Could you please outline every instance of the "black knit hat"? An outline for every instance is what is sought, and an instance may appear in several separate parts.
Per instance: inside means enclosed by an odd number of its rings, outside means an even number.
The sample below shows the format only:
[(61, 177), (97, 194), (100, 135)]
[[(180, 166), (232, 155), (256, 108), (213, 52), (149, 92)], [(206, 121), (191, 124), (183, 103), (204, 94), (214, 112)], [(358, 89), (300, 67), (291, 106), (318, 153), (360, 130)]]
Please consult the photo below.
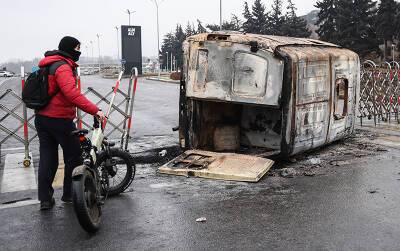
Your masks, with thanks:
[(58, 49), (67, 53), (71, 54), (80, 43), (76, 38), (70, 36), (66, 36), (62, 38), (59, 44)]

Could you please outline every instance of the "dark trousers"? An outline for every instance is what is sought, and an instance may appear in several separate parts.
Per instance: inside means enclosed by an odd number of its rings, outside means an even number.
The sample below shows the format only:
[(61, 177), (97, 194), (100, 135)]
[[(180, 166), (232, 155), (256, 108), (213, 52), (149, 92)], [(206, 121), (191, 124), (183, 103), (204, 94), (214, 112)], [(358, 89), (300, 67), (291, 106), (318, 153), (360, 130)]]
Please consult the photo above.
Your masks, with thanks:
[(71, 119), (52, 118), (40, 115), (36, 115), (35, 122), (40, 144), (40, 156), (38, 176), (38, 197), (40, 201), (48, 201), (52, 198), (54, 190), (52, 186), (58, 167), (59, 162), (58, 157), (58, 146), (61, 145), (63, 152), (65, 166), (64, 175), (63, 196), (68, 197), (72, 196), (72, 172), (75, 167), (82, 164), (81, 151), (80, 143), (78, 138), (70, 135), (72, 131), (76, 130), (76, 126)]

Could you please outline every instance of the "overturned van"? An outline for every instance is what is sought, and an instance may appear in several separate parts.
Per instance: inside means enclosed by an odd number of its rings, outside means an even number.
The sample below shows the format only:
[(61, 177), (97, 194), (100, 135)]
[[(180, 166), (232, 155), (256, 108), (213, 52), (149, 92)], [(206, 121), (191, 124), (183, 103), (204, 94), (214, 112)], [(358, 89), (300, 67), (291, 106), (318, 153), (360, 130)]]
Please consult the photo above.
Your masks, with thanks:
[[(184, 66), (181, 84), (179, 134), (181, 148), (211, 152), (229, 152), (266, 157), (272, 155), (288, 156), (319, 147), (349, 135), (354, 131), (356, 105), (360, 80), (360, 62), (356, 53), (333, 44), (311, 39), (306, 39), (227, 32), (201, 34), (189, 37), (184, 44)], [(185, 163), (190, 165), (204, 158), (190, 156), (186, 153), (171, 164)]]

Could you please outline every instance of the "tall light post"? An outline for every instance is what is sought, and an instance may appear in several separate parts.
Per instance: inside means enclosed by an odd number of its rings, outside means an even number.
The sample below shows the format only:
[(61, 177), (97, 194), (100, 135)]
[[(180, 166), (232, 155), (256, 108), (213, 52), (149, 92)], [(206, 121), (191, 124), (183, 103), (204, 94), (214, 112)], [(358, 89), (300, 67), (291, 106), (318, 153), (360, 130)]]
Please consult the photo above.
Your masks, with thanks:
[(118, 26), (115, 26), (115, 28), (117, 32), (117, 61), (120, 61), (120, 56), (119, 41), (119, 30)]
[(220, 0), (220, 31), (222, 31), (222, 0)]
[(131, 14), (135, 13), (137, 11), (134, 11), (127, 9), (126, 12), (128, 14), (129, 18), (129, 26), (131, 25), (131, 21), (130, 23), (131, 19), (130, 18)]
[(85, 50), (86, 52), (87, 62), (85, 63), (89, 62), (90, 55), (89, 54), (89, 48), (88, 50), (89, 46), (87, 45), (85, 45)]
[(159, 36), (160, 38), (159, 25), (159, 5), (165, 0), (150, 0), (155, 4), (156, 8), (156, 12), (157, 26), (157, 45), (158, 43), (157, 52), (157, 58), (158, 66), (159, 70), (158, 77), (159, 79), (161, 74), (160, 57), (160, 41)]
[(91, 60), (93, 64), (94, 62), (94, 52), (93, 41), (90, 41), (91, 47), (91, 51), (92, 55), (91, 53)]
[(101, 59), (100, 48), (100, 36), (101, 36), (100, 34), (96, 34), (96, 35), (98, 39), (98, 58), (99, 70), (99, 74), (101, 69), (100, 63)]
[(169, 54), (167, 50), (166, 54), (167, 58), (166, 63), (166, 70), (168, 73), (168, 65), (169, 59), (168, 54)]

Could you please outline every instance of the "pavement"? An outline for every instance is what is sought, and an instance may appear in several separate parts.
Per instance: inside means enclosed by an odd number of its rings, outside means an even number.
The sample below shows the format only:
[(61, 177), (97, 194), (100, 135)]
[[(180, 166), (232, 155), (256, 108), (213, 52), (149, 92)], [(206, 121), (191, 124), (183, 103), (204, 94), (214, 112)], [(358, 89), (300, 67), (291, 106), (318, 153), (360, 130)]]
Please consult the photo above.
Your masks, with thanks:
[[(129, 147), (136, 160), (137, 173), (132, 186), (120, 196), (109, 199), (104, 207), (102, 227), (97, 234), (89, 235), (80, 228), (71, 205), (60, 203), (61, 189), (56, 190), (56, 208), (47, 212), (39, 212), (36, 200), (36, 189), (0, 193), (0, 250), (85, 250), (89, 249), (112, 250), (307, 250), (397, 250), (400, 245), (400, 213), (398, 192), (400, 187), (400, 150), (396, 127), (358, 127), (354, 136), (317, 150), (296, 156), (286, 160), (275, 159), (276, 164), (259, 183), (250, 183), (170, 176), (157, 173), (157, 168), (180, 153), (177, 143), (177, 135), (170, 130), (177, 125), (178, 85), (140, 79), (135, 107), (134, 138)], [(83, 81), (105, 91), (112, 85), (112, 81), (90, 76)], [(167, 156), (159, 156), (160, 150), (167, 150)], [(205, 222), (195, 222), (202, 217), (206, 218)], [(4, 165), (0, 170), (0, 176), (5, 169)], [(37, 156), (33, 163), (37, 168)]]

